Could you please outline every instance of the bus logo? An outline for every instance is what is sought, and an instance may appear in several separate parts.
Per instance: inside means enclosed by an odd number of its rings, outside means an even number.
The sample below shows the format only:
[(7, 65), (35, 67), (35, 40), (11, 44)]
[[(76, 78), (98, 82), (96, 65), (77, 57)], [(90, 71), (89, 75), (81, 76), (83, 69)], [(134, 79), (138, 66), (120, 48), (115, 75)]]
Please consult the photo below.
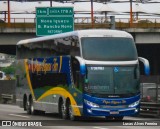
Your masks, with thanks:
[(53, 61), (54, 62), (53, 65), (52, 70), (54, 71), (58, 71), (58, 67), (57, 58), (54, 58)]
[(119, 68), (118, 67), (114, 67), (114, 72), (118, 72), (119, 70)]

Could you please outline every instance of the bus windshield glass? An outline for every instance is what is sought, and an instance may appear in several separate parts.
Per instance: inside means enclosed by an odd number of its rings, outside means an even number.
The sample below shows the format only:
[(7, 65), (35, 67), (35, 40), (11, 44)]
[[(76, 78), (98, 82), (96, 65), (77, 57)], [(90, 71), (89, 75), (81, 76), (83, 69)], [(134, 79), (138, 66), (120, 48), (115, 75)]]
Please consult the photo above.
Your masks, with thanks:
[(126, 67), (121, 67), (117, 68), (120, 70), (118, 72), (114, 72), (113, 67), (109, 67), (105, 66), (106, 67), (100, 66), (101, 67), (93, 66), (88, 66), (87, 69), (87, 74), (88, 84), (85, 88), (85, 90), (87, 93), (103, 95), (112, 94), (123, 95), (130, 94), (131, 96), (137, 94), (139, 91), (139, 78), (137, 77), (135, 77), (135, 70), (138, 69), (134, 66)]
[(134, 41), (132, 40), (134, 39), (123, 37), (84, 37), (82, 38), (81, 39), (82, 51), (82, 55), (84, 59), (88, 60), (105, 61), (127, 61), (136, 60), (137, 58), (137, 53)]

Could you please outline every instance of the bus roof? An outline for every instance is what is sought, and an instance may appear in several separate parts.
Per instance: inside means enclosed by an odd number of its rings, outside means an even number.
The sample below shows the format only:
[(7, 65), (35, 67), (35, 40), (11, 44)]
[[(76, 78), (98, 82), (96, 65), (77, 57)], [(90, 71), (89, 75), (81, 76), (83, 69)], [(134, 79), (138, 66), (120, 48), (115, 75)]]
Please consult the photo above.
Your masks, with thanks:
[(34, 38), (22, 40), (17, 43), (17, 45), (21, 45), (25, 44), (38, 42), (43, 41), (51, 40), (56, 38), (60, 38), (72, 36), (78, 36), (79, 38), (84, 37), (123, 37), (134, 38), (131, 36), (132, 35), (124, 31), (117, 30), (101, 29), (90, 29), (88, 30), (81, 30), (69, 32), (58, 34), (47, 36)]

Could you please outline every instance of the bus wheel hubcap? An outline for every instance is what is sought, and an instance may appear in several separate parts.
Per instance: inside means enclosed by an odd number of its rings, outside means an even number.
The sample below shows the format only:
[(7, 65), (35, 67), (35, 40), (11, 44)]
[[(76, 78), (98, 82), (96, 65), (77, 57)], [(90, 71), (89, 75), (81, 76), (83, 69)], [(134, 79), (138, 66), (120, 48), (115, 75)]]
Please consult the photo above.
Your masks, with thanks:
[(65, 116), (65, 105), (63, 103), (61, 106), (62, 116)]
[(34, 112), (34, 109), (33, 102), (30, 102), (31, 114), (35, 113)]
[(31, 111), (33, 114), (34, 109), (33, 104), (31, 106)]
[(73, 113), (71, 105), (69, 107), (69, 114), (71, 120), (73, 117)]

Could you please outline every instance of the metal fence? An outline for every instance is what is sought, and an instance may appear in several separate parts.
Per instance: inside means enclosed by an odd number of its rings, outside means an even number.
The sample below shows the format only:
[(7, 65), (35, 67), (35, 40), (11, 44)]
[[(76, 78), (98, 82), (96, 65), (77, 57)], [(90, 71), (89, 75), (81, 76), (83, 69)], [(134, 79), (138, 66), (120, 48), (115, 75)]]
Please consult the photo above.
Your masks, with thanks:
[[(116, 28), (148, 28), (160, 28), (160, 18), (152, 18), (142, 19), (142, 18), (138, 20), (134, 20), (132, 26), (130, 26), (130, 19), (126, 18), (116, 18), (115, 20), (116, 24)], [(21, 28), (35, 28), (36, 22), (36, 18), (12, 18), (10, 19), (11, 23), (10, 27)], [(107, 29), (110, 25), (110, 18), (100, 17), (94, 17), (94, 26), (97, 27), (101, 28), (106, 27)], [(89, 26), (89, 28), (92, 23), (90, 22), (92, 21), (90, 17), (75, 17), (74, 20), (75, 26), (82, 26), (80, 25)], [(7, 21), (9, 20), (7, 19), (0, 19), (1, 20), (0, 25), (1, 29), (3, 27), (8, 27)]]
[(1, 95), (7, 95), (5, 96), (9, 95), (12, 95), (13, 97), (12, 103), (15, 102), (15, 98), (16, 90), (15, 80), (0, 80), (0, 102), (2, 102), (3, 96)]

